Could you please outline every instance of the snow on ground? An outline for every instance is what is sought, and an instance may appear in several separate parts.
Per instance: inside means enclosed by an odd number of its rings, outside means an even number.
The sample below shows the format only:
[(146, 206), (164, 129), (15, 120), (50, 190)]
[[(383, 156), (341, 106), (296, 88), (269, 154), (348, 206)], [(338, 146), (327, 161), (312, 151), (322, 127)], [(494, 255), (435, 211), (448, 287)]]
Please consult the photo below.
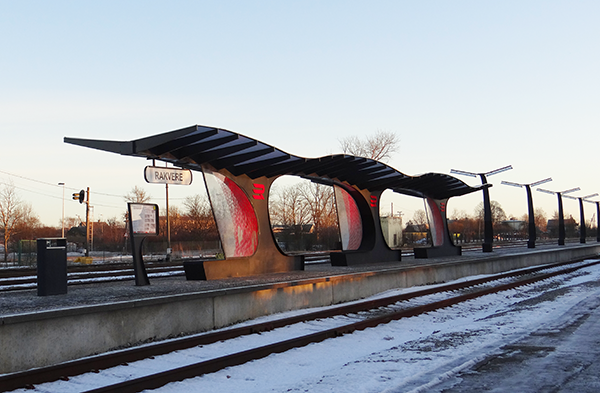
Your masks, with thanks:
[[(438, 391), (438, 384), (453, 378), (461, 371), (468, 369), (489, 355), (499, 353), (503, 347), (521, 340), (531, 332), (560, 319), (567, 321), (577, 318), (575, 306), (585, 300), (600, 296), (600, 266), (592, 266), (566, 276), (473, 300), (439, 311), (401, 320), (293, 350), (206, 375), (167, 385), (155, 391), (162, 393), (200, 391), (225, 393), (278, 392), (423, 392)], [(266, 344), (298, 334), (309, 334), (316, 329), (352, 322), (350, 317), (340, 317), (333, 320), (307, 322), (265, 333), (242, 337), (233, 340), (195, 348), (103, 371), (72, 378), (70, 382), (56, 382), (37, 386), (36, 392), (63, 392), (89, 390), (101, 384), (133, 378), (167, 367), (176, 367)], [(415, 290), (414, 289), (386, 292), (390, 294)]]
[[(79, 284), (116, 281), (135, 280), (135, 276), (132, 274), (126, 274), (118, 276), (102, 276), (102, 274), (118, 273), (122, 273), (122, 271), (108, 271), (97, 273), (98, 277), (77, 279), (77, 277), (89, 275), (87, 272), (73, 273), (68, 273), (68, 285)], [(181, 275), (185, 274), (184, 270), (172, 270), (174, 271), (156, 272), (147, 273), (149, 278), (167, 277), (172, 276)], [(37, 282), (29, 283), (10, 285), (3, 285), (2, 289), (6, 290), (27, 289), (32, 289), (37, 288)], [(28, 279), (36, 279), (38, 276), (24, 276), (22, 277), (6, 278), (2, 280), (8, 282), (12, 281)]]

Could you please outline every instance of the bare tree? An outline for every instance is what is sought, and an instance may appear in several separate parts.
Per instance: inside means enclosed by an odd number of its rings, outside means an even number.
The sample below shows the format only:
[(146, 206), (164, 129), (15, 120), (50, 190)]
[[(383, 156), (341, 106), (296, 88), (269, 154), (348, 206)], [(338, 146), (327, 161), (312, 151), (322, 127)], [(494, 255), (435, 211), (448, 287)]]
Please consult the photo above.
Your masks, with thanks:
[(315, 230), (318, 234), (322, 227), (337, 226), (337, 215), (335, 209), (334, 193), (332, 187), (312, 182), (310, 183), (303, 183), (299, 188), (301, 198), (306, 205), (310, 219), (315, 227)]
[[(537, 229), (542, 232), (546, 232), (547, 224), (547, 217), (545, 211), (541, 208), (535, 208), (534, 215), (534, 222)], [(521, 220), (527, 223), (528, 223), (529, 219), (529, 217), (527, 213), (522, 216)]]
[(426, 212), (422, 209), (418, 209), (420, 210), (415, 211), (413, 215), (413, 220), (414, 224), (419, 225), (427, 226), (428, 224), (428, 220)]
[(18, 196), (12, 183), (5, 183), (0, 190), (0, 228), (3, 232), (4, 257), (4, 261), (7, 261), (8, 257), (9, 245), (11, 238), (15, 235), (17, 226), (19, 225), (24, 215), (24, 211), (22, 207), (22, 202)]
[(339, 246), (339, 232), (333, 187), (305, 180), (289, 186), (278, 187), (271, 190), (269, 201), (269, 212), (271, 225), (282, 225), (275, 231), (276, 240), (282, 243), (287, 250), (302, 250), (335, 249)]
[(275, 223), (286, 226), (297, 226), (305, 224), (308, 222), (309, 214), (308, 207), (304, 200), (299, 185), (291, 185), (286, 187), (279, 189), (272, 193), (273, 197), (273, 201), (269, 205), (269, 210), (272, 221)]
[(70, 228), (78, 226), (83, 223), (80, 217), (65, 217), (64, 221), (65, 223), (65, 228)]
[(187, 197), (184, 199), (183, 204), (186, 210), (186, 215), (195, 220), (199, 220), (203, 217), (211, 214), (210, 205), (208, 199), (204, 196), (200, 194), (196, 194)]
[(378, 130), (373, 136), (368, 136), (363, 140), (355, 136), (350, 136), (339, 140), (340, 146), (344, 154), (350, 154), (356, 156), (368, 158), (380, 161), (387, 161), (391, 158), (393, 154), (397, 152), (399, 148), (399, 140), (396, 133)]
[(134, 186), (129, 193), (124, 196), (124, 200), (127, 202), (134, 203), (144, 203), (148, 202), (151, 198), (143, 188), (136, 186)]
[(185, 210), (185, 216), (188, 221), (188, 227), (190, 231), (195, 233), (198, 235), (202, 232), (205, 236), (208, 232), (216, 230), (216, 226), (209, 201), (206, 195), (198, 194), (186, 197), (183, 203)]
[(460, 210), (454, 209), (450, 217), (452, 221), (453, 220), (459, 220), (463, 219), (468, 218), (468, 215), (466, 211), (464, 210)]
[(534, 214), (534, 221), (536, 226), (540, 231), (545, 232), (547, 227), (547, 217), (545, 211), (541, 208), (536, 208)]
[(126, 230), (124, 223), (116, 217), (113, 217), (106, 220), (101, 228), (101, 234), (102, 244), (108, 249), (119, 250), (123, 245), (124, 234)]
[(40, 220), (37, 214), (35, 213), (31, 204), (22, 202), (20, 206), (21, 217), (16, 227), (17, 236), (16, 236), (15, 240), (21, 240), (26, 239), (30, 240), (36, 238), (36, 234), (38, 230), (42, 227)]
[[(492, 200), (490, 203), (490, 205), (492, 216), (492, 223), (499, 223), (506, 220), (507, 218), (506, 214), (502, 208), (500, 203)], [(484, 213), (483, 202), (480, 202), (475, 209), (475, 215), (478, 219), (483, 220), (484, 218)]]

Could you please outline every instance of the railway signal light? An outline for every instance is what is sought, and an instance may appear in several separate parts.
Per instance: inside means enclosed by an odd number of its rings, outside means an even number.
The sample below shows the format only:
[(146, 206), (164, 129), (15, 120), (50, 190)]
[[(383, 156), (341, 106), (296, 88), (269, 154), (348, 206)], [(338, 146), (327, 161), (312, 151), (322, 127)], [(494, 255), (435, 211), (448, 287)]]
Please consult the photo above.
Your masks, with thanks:
[(78, 193), (73, 193), (73, 200), (77, 200), (81, 203), (83, 203), (85, 198), (85, 192), (86, 191), (82, 190)]

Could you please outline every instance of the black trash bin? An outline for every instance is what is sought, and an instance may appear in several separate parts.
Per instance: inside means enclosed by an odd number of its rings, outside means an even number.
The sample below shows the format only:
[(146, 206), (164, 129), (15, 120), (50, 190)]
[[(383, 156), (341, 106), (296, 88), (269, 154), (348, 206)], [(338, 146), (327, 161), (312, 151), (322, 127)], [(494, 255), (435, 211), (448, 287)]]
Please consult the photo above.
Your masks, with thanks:
[(67, 247), (66, 238), (39, 238), (37, 241), (37, 292), (38, 296), (58, 295), (67, 293)]

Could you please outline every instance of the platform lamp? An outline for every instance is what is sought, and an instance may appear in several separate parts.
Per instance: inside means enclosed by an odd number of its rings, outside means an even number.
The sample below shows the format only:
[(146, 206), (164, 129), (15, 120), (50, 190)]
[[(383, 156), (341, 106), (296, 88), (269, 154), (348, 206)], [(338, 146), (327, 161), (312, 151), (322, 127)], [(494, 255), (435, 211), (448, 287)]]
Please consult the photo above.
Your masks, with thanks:
[(580, 215), (580, 243), (582, 244), (586, 243), (586, 229), (584, 211), (583, 204), (583, 200), (585, 199), (594, 197), (598, 195), (598, 193), (594, 193), (596, 194), (592, 194), (582, 197), (575, 197), (567, 195), (564, 196), (567, 198), (577, 200), (579, 201)]
[(589, 203), (594, 203), (596, 206), (597, 230), (596, 228), (597, 236), (596, 238), (597, 242), (600, 242), (600, 201), (593, 201), (586, 199), (592, 197), (590, 196), (582, 198), (584, 199), (582, 200)]
[[(484, 235), (483, 252), (492, 252), (493, 242), (493, 231), (491, 207), (488, 187), (482, 188), (483, 194), (484, 216)], [(475, 173), (459, 170), (451, 169), (450, 173), (474, 177), (479, 176), (483, 185), (487, 185), (487, 176), (494, 175), (514, 168), (510, 165), (484, 173)]]
[(62, 233), (61, 237), (64, 238), (64, 216), (65, 190), (65, 183), (63, 182), (58, 183), (59, 186), (62, 186), (63, 191), (62, 200), (62, 216), (61, 220), (62, 224)]
[(502, 181), (501, 184), (506, 185), (512, 186), (520, 188), (524, 187), (526, 188), (528, 204), (528, 214), (529, 218), (528, 229), (529, 238), (527, 244), (528, 248), (535, 248), (535, 241), (537, 236), (536, 231), (535, 221), (533, 200), (532, 196), (531, 187), (533, 187), (552, 181), (552, 178), (547, 178), (533, 183), (527, 184), (523, 184), (510, 182), (506, 181)]
[(558, 228), (559, 234), (558, 241), (558, 245), (565, 245), (565, 235), (564, 216), (563, 209), (562, 196), (569, 193), (580, 190), (581, 188), (577, 187), (571, 189), (560, 192), (556, 192), (548, 190), (538, 188), (537, 191), (553, 195), (557, 195), (558, 199), (558, 209), (559, 219)]

